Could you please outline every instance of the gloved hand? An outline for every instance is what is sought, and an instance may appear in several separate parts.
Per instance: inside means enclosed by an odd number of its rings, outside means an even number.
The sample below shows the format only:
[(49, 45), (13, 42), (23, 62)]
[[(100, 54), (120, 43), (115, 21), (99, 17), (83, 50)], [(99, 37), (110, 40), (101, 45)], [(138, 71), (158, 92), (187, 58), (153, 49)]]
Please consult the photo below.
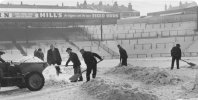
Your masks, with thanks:
[(100, 61), (103, 61), (103, 59), (100, 59)]

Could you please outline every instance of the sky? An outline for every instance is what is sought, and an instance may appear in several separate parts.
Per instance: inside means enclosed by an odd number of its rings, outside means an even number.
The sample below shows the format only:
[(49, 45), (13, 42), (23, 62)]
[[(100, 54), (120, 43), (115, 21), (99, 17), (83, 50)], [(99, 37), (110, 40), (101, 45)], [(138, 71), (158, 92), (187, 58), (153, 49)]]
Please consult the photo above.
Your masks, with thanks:
[[(129, 2), (132, 3), (133, 9), (138, 10), (136, 11), (140, 11), (141, 15), (145, 15), (150, 12), (153, 12), (160, 11), (164, 10), (164, 6), (166, 3), (169, 7), (170, 3), (172, 6), (178, 6), (180, 1), (182, 1), (184, 3), (187, 1), (187, 2), (191, 2), (194, 1), (198, 3), (198, 0), (91, 0), (86, 0), (88, 4), (92, 4), (93, 3), (97, 4), (101, 1), (104, 3), (102, 4), (108, 4), (113, 5), (113, 2), (117, 1), (118, 3), (118, 5), (123, 5), (127, 6)], [(84, 0), (0, 0), (1, 3), (7, 4), (8, 2), (11, 3), (16, 4), (20, 4), (21, 1), (23, 1), (24, 4), (34, 4), (51, 5), (61, 5), (62, 3), (63, 2), (65, 6), (76, 6), (76, 4), (77, 2), (82, 3), (84, 2)]]

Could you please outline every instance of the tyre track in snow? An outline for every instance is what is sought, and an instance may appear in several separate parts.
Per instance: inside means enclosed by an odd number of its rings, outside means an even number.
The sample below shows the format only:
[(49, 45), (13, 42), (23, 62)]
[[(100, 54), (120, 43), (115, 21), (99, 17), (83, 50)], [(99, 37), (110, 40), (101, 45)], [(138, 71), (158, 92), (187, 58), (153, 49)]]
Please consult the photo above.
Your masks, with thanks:
[(99, 100), (93, 97), (92, 97), (85, 92), (86, 91), (81, 90), (79, 86), (83, 83), (81, 82), (77, 83), (70, 83), (63, 87), (61, 86), (48, 87), (44, 87), (41, 91), (32, 92), (26, 89), (15, 89), (13, 90), (0, 92), (0, 96), (1, 100)]

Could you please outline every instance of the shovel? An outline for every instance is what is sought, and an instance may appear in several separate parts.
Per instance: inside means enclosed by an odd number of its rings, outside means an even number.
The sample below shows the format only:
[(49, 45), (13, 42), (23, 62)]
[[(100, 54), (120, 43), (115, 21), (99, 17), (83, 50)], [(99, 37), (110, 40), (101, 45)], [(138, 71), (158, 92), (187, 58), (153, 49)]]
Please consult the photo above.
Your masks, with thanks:
[(182, 59), (180, 60), (184, 62), (185, 62), (189, 65), (192, 66), (196, 66), (196, 64), (186, 61)]
[(81, 72), (81, 74), (75, 74), (68, 79), (71, 81), (75, 81), (80, 77), (82, 73), (83, 73), (87, 70), (85, 70)]
[[(82, 73), (86, 72), (86, 70), (85, 70), (81, 72), (81, 74), (75, 74), (68, 79), (71, 81), (76, 81), (82, 74)], [(101, 59), (100, 61), (96, 62), (98, 63), (102, 61)]]

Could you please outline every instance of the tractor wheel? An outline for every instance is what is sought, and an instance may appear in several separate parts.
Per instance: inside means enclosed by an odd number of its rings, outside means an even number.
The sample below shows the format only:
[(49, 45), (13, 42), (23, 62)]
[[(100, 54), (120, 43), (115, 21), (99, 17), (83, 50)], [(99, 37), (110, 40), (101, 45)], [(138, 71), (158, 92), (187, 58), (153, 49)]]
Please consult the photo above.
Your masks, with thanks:
[(45, 82), (44, 78), (42, 74), (37, 72), (32, 72), (26, 76), (25, 79), (26, 85), (29, 90), (33, 91), (37, 91), (43, 88)]

